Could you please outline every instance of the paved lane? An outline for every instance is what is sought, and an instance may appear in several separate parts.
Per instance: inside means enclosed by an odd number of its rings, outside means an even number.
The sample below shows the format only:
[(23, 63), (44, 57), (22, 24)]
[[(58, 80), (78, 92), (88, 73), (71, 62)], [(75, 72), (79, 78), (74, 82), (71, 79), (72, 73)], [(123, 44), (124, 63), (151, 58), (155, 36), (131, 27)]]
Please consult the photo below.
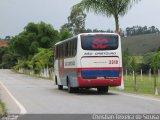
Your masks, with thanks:
[[(8, 70), (0, 70), (0, 80), (17, 100), (23, 105), (26, 110), (27, 113), (159, 113), (160, 109), (160, 100), (152, 99), (147, 97), (135, 96), (134, 96), (127, 94), (116, 93), (111, 91), (110, 90), (108, 94), (99, 94), (94, 90), (90, 90), (86, 91), (84, 90), (79, 93), (74, 94), (70, 94), (67, 92), (67, 88), (61, 91), (57, 89), (57, 86), (55, 86), (53, 81), (39, 79), (20, 74), (16, 74)], [(8, 108), (13, 107), (8, 105)]]

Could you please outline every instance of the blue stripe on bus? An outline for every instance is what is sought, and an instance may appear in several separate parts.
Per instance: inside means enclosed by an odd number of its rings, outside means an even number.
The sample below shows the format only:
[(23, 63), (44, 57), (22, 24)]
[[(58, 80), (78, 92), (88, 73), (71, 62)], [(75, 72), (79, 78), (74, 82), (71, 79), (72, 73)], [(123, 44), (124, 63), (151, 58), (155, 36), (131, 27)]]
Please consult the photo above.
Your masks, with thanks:
[(119, 70), (82, 70), (81, 75), (82, 73), (82, 77), (86, 78), (91, 77), (119, 77)]

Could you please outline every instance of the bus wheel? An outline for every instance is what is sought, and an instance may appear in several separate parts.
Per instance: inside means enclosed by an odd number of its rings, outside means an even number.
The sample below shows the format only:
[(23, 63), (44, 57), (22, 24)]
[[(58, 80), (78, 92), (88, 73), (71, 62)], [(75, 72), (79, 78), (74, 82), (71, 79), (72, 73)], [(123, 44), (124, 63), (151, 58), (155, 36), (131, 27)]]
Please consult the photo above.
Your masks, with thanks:
[(99, 93), (108, 93), (109, 86), (108, 88), (108, 86), (106, 87), (98, 87), (97, 90)]
[(58, 85), (58, 89), (61, 90), (63, 90), (63, 85)]
[(77, 93), (79, 93), (79, 88), (74, 88), (74, 92)]
[(55, 75), (55, 85), (59, 84), (57, 82), (57, 77)]
[(73, 93), (74, 92), (74, 88), (72, 87), (71, 86), (69, 80), (67, 84), (68, 86), (68, 91), (69, 93)]

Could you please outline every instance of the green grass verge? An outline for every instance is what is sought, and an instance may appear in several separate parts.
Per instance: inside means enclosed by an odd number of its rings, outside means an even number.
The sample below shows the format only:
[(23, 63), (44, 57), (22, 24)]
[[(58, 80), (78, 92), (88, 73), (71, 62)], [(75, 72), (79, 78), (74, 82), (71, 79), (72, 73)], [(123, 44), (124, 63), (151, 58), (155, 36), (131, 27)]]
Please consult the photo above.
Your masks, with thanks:
[(6, 116), (6, 111), (4, 103), (0, 100), (0, 118), (4, 116), (5, 114)]
[(53, 78), (51, 79), (52, 78), (41, 77), (40, 75), (36, 74), (31, 74), (25, 73), (21, 73), (13, 69), (11, 69), (11, 71), (16, 73), (25, 75), (30, 76), (36, 78), (40, 78), (46, 80), (53, 80)]
[[(124, 77), (124, 90), (122, 91), (129, 93), (139, 94), (148, 95), (154, 96), (154, 78), (153, 76), (149, 77), (148, 75), (143, 76), (141, 80), (141, 76), (139, 74), (137, 77), (137, 91), (135, 91), (134, 86), (135, 88), (135, 83), (133, 79), (133, 76), (127, 76), (127, 79), (125, 75)], [(160, 97), (160, 78), (158, 79), (157, 77), (157, 82), (158, 94), (159, 92), (158, 97)], [(117, 90), (118, 89), (112, 88), (113, 90)]]

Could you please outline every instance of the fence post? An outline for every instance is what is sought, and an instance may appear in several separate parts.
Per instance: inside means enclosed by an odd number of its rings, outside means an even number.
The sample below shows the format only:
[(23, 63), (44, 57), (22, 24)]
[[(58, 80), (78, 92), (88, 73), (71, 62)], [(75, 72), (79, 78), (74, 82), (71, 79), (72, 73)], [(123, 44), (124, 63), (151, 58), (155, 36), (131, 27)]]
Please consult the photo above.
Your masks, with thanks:
[(158, 82), (160, 82), (160, 69), (158, 69)]
[(143, 79), (143, 70), (141, 68), (141, 82)]
[(47, 64), (46, 73), (46, 77), (49, 78), (50, 77), (49, 74), (49, 68)]
[[(155, 83), (157, 85), (155, 86), (155, 95), (158, 95), (158, 87), (157, 87), (158, 85), (157, 84), (158, 83), (158, 75), (157, 78), (156, 78), (156, 74), (155, 74), (155, 79), (156, 81), (155, 82), (157, 82)], [(158, 71), (157, 71), (158, 72)], [(157, 79), (157, 80), (156, 79)]]
[(127, 79), (128, 72), (126, 68), (126, 70), (126, 81)]
[(135, 76), (134, 74), (135, 74), (133, 70), (133, 81)]
[(149, 80), (151, 80), (151, 69), (149, 69)]

